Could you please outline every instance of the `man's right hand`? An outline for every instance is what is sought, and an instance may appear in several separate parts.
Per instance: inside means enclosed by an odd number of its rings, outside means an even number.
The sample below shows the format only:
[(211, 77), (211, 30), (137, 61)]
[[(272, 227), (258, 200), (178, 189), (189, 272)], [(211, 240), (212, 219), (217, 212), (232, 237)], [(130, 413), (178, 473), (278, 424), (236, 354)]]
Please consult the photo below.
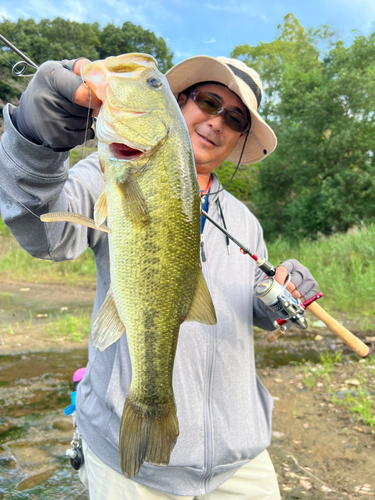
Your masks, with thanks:
[(19, 132), (27, 139), (34, 143), (52, 148), (55, 152), (67, 151), (84, 142), (94, 137), (95, 133), (92, 127), (92, 120), (93, 110), (98, 110), (102, 104), (92, 91), (90, 100), (90, 89), (82, 83), (82, 79), (78, 76), (82, 65), (88, 62), (87, 58), (70, 61), (66, 60), (59, 62), (49, 61), (41, 65), (21, 97), (19, 105), (12, 115), (12, 122)]

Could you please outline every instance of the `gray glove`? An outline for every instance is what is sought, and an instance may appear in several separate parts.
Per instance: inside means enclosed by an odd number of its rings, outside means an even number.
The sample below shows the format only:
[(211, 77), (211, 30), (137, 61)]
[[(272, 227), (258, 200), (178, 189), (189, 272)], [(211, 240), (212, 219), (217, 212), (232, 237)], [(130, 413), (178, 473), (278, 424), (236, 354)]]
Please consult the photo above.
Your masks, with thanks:
[[(19, 105), (12, 116), (12, 122), (19, 132), (27, 139), (36, 144), (47, 146), (57, 152), (67, 151), (84, 142), (86, 136), (87, 140), (92, 139), (95, 134), (92, 128), (92, 111), (84, 107), (74, 104), (73, 97), (77, 89), (82, 83), (82, 79), (72, 72), (76, 60), (65, 60), (60, 62), (50, 61), (43, 63), (38, 70), (21, 97)], [(90, 117), (87, 124), (88, 113)]]
[(280, 265), (286, 268), (290, 275), (290, 281), (295, 285), (297, 290), (300, 292), (301, 296), (307, 300), (313, 297), (318, 291), (318, 284), (313, 277), (308, 269), (304, 266), (298, 261), (294, 259), (290, 259), (281, 263)]

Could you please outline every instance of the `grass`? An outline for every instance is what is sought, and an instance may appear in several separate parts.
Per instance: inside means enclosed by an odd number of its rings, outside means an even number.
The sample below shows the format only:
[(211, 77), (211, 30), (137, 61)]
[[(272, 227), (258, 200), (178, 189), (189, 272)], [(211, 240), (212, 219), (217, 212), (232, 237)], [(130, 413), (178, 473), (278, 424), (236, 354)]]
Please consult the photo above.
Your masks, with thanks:
[(304, 374), (302, 380), (307, 389), (311, 389), (319, 379), (324, 382), (331, 397), (332, 403), (343, 406), (365, 425), (375, 427), (375, 354), (371, 355), (367, 358), (359, 361), (356, 365), (356, 372), (355, 376), (360, 384), (353, 390), (346, 390), (344, 397), (340, 398), (337, 390), (332, 389), (330, 374), (338, 364), (343, 362), (341, 353), (335, 353), (331, 354), (327, 352), (321, 355), (321, 363), (316, 365), (309, 364), (302, 367)]
[(359, 389), (358, 395), (353, 396), (349, 391), (346, 393), (346, 397), (343, 403), (346, 408), (352, 413), (358, 416), (359, 419), (363, 421), (363, 423), (372, 427), (375, 427), (375, 408), (373, 408), (373, 402), (370, 394), (364, 389)]
[(60, 338), (65, 337), (74, 342), (82, 342), (85, 336), (88, 336), (90, 332), (90, 324), (91, 316), (82, 312), (77, 315), (65, 314), (57, 316), (46, 328), (47, 334)]
[(359, 320), (363, 329), (371, 328), (375, 314), (375, 223), (347, 234), (339, 234), (329, 237), (323, 237), (317, 241), (303, 241), (298, 245), (292, 246), (286, 241), (280, 239), (268, 246), (269, 254), (269, 260), (276, 265), (282, 261), (292, 258), (297, 259), (310, 270), (319, 285), (319, 289), (324, 295), (319, 304), (330, 313), (346, 312), (348, 319)]
[(23, 281), (31, 281), (39, 283), (48, 282), (61, 282), (71, 285), (82, 285), (94, 283), (96, 274), (96, 269), (92, 251), (88, 249), (78, 258), (72, 261), (56, 262), (45, 260), (37, 259), (29, 255), (26, 251), (15, 245), (12, 245), (0, 258), (0, 278), (4, 280)]
[(318, 379), (325, 378), (328, 383), (330, 380), (329, 374), (333, 371), (336, 364), (342, 362), (342, 355), (340, 351), (333, 353), (326, 352), (320, 355), (320, 364), (316, 365), (313, 365), (309, 363), (303, 366), (304, 376), (302, 379), (302, 381), (308, 389), (312, 388), (314, 386)]

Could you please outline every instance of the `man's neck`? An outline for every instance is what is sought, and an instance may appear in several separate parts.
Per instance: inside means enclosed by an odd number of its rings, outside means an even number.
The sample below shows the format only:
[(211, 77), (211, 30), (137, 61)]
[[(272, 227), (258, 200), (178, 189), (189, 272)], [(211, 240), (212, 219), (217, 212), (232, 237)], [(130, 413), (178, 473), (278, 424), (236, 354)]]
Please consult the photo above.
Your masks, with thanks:
[(204, 174), (200, 174), (198, 173), (197, 175), (200, 188), (201, 191), (203, 191), (207, 188), (210, 181), (211, 175), (211, 173)]

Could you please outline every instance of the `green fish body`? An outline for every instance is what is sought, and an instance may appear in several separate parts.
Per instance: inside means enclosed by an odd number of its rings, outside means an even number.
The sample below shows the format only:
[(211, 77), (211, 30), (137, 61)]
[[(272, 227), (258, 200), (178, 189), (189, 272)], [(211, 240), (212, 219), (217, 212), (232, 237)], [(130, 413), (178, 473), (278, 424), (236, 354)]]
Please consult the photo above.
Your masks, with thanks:
[(88, 64), (82, 72), (85, 80), (103, 102), (97, 121), (96, 131), (99, 143), (99, 157), (104, 183), (104, 190), (95, 207), (94, 221), (98, 227), (106, 219), (110, 230), (109, 239), (111, 286), (107, 296), (93, 324), (92, 333), (93, 344), (102, 350), (117, 340), (126, 331), (132, 366), (132, 382), (125, 402), (120, 431), (120, 460), (123, 473), (128, 477), (136, 476), (143, 461), (161, 465), (169, 464), (170, 455), (179, 433), (172, 384), (173, 367), (180, 325), (184, 321), (197, 321), (208, 324), (216, 324), (215, 311), (203, 276), (199, 256), (200, 234), (200, 197), (189, 134), (183, 117), (166, 79), (158, 70), (153, 57), (141, 54), (127, 54)]

